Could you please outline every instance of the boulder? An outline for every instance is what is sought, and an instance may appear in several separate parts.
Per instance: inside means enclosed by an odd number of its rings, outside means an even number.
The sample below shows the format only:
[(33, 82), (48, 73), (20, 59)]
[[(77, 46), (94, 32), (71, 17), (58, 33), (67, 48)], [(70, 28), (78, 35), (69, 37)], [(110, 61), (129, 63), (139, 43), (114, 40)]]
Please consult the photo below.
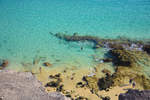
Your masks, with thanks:
[(51, 93), (47, 93), (45, 90), (45, 89), (39, 81), (29, 72), (18, 72), (7, 70), (1, 70), (0, 73), (0, 100), (71, 100), (67, 98), (58, 92)]
[(121, 93), (119, 96), (119, 100), (150, 100), (150, 90), (142, 90), (144, 91), (137, 90), (133, 90), (131, 89), (129, 90), (125, 93)]

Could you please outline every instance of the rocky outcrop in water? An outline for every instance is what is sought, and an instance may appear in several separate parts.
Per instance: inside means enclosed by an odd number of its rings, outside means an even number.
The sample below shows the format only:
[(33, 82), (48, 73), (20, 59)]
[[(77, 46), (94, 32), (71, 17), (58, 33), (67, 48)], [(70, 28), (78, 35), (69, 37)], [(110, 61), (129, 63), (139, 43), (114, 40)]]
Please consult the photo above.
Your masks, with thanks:
[(102, 63), (112, 62), (114, 64), (115, 68), (115, 72), (111, 75), (107, 75), (103, 78), (98, 79), (98, 77), (96, 78), (92, 76), (93, 77), (84, 77), (88, 87), (89, 87), (91, 91), (97, 92), (98, 91), (97, 86), (98, 86), (100, 90), (105, 90), (110, 87), (113, 86), (118, 86), (126, 84), (128, 84), (130, 79), (133, 79), (141, 88), (146, 89), (150, 89), (150, 80), (149, 76), (146, 75), (143, 70), (145, 66), (148, 67), (150, 66), (150, 49), (149, 51), (150, 47), (149, 42), (141, 41), (134, 40), (134, 41), (127, 39), (122, 38), (116, 39), (102, 39), (97, 37), (91, 36), (80, 36), (77, 34), (71, 35), (73, 36), (63, 34), (61, 33), (57, 33), (55, 34), (51, 33), (51, 35), (55, 36), (58, 38), (68, 41), (86, 41), (94, 43), (94, 48), (100, 48), (98, 47), (107, 48), (108, 50), (108, 51), (105, 58)]
[(119, 95), (119, 100), (150, 100), (150, 90), (145, 90), (141, 91), (139, 90), (128, 90), (127, 93), (123, 93)]
[(7, 60), (0, 60), (0, 69), (4, 69), (5, 68), (9, 65), (9, 61)]
[(84, 36), (80, 36), (77, 34), (71, 35), (67, 35), (62, 33), (58, 33), (54, 34), (50, 32), (50, 34), (60, 39), (62, 39), (66, 41), (84, 41), (82, 42), (86, 41), (94, 43), (94, 48), (105, 47), (105, 48), (114, 49), (114, 48), (117, 49), (121, 49), (134, 50), (132, 49), (138, 50), (142, 50), (142, 47), (145, 45), (144, 42), (135, 40), (136, 41), (130, 41), (132, 40), (122, 38), (116, 39), (104, 39), (94, 36), (87, 36), (89, 35)]
[(61, 94), (57, 92), (49, 93), (45, 92), (45, 90), (41, 83), (29, 72), (19, 72), (4, 70), (2, 71), (0, 71), (0, 100), (71, 100), (67, 98)]
[(141, 66), (137, 64), (140, 64), (138, 63), (142, 64), (142, 63), (146, 65), (148, 65), (148, 61), (150, 61), (150, 57), (146, 52), (133, 50), (119, 49), (112, 49), (114, 50), (110, 50), (109, 53), (112, 57), (113, 59), (113, 61), (112, 61), (115, 65), (120, 66), (128, 66), (132, 67), (135, 66), (133, 67), (137, 66)]

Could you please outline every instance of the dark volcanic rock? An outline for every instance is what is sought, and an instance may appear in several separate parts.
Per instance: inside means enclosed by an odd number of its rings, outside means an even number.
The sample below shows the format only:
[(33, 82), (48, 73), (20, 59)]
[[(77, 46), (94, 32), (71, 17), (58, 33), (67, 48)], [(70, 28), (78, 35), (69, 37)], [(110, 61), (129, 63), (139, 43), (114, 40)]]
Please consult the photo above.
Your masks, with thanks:
[(135, 41), (127, 39), (122, 38), (116, 39), (103, 39), (95, 36), (91, 36), (85, 35), (86, 36), (81, 36), (75, 33), (74, 35), (67, 35), (63, 33), (57, 33), (55, 34), (50, 32), (50, 34), (57, 37), (57, 38), (62, 39), (68, 41), (80, 41), (82, 42), (86, 41), (94, 43), (94, 47), (93, 47), (94, 49), (102, 47), (113, 49), (130, 49), (134, 50), (132, 49), (140, 50), (143, 45), (144, 45), (142, 41), (136, 41), (135, 39)]
[(114, 57), (113, 62), (115, 65), (129, 66), (132, 65), (130, 64), (134, 62), (134, 58), (132, 54), (131, 55), (130, 51), (122, 49), (123, 50), (119, 49), (112, 49), (114, 50), (110, 50), (109, 53)]
[(98, 84), (100, 90), (105, 90), (109, 88), (113, 85), (113, 79), (111, 75), (107, 74), (106, 73), (106, 77), (102, 78), (99, 79)]
[(147, 52), (149, 55), (150, 53), (150, 45), (144, 45), (143, 48), (143, 50)]
[(102, 100), (110, 100), (112, 99), (108, 96), (104, 97), (103, 96)]
[(120, 94), (119, 96), (119, 100), (150, 100), (150, 90), (145, 90), (141, 91), (137, 90), (128, 90), (127, 93)]

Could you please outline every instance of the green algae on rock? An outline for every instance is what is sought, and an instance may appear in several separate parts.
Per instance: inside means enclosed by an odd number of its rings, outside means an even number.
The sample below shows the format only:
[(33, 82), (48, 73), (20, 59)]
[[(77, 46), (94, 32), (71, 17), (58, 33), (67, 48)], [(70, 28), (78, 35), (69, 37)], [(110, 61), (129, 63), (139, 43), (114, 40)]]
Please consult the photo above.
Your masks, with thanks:
[(140, 68), (138, 69), (139, 68), (134, 68), (122, 67), (118, 67), (117, 71), (114, 73), (112, 79), (113, 77), (113, 80), (114, 84), (112, 85), (117, 86), (118, 86), (122, 84), (127, 84), (130, 79), (133, 79), (136, 83), (138, 85), (142, 88), (145, 89), (150, 89), (150, 79), (143, 74)]
[(113, 57), (113, 63), (118, 66), (128, 66), (132, 67), (130, 66), (134, 67), (137, 66), (141, 66), (141, 64), (149, 65), (148, 62), (149, 60), (150, 62), (150, 57), (146, 52), (133, 50), (118, 49), (112, 49), (114, 50), (110, 50), (109, 52)]
[(94, 48), (98, 48), (103, 47), (114, 49), (114, 48), (117, 49), (136, 49), (136, 50), (140, 49), (138, 50), (143, 49), (141, 48), (145, 45), (143, 41), (138, 41), (136, 40), (132, 41), (134, 40), (124, 39), (120, 39), (122, 38), (116, 39), (105, 39), (94, 36), (84, 35), (86, 36), (79, 36), (78, 34), (72, 35), (67, 35), (63, 33), (57, 33), (55, 34), (50, 32), (51, 35), (55, 36), (60, 39), (62, 39), (68, 41), (84, 41), (82, 42), (86, 41), (94, 43)]
[(99, 90), (106, 90), (111, 87), (113, 83), (113, 79), (111, 75), (110, 74), (106, 74), (106, 77), (101, 78), (98, 80), (98, 84)]
[(84, 76), (83, 78), (83, 82), (84, 80), (86, 82), (86, 86), (89, 88), (92, 93), (97, 94), (98, 90), (99, 92), (98, 83), (98, 78), (95, 76)]
[(150, 62), (149, 49), (150, 47), (148, 42), (140, 41), (132, 41), (128, 39), (103, 39), (93, 36), (80, 36), (77, 34), (70, 36), (71, 35), (66, 35), (62, 33), (55, 33), (57, 34), (50, 33), (56, 37), (67, 41), (88, 41), (94, 43), (94, 48), (104, 47), (109, 49), (108, 54), (111, 55), (107, 57), (105, 62), (104, 63), (108, 61), (109, 62), (111, 61), (114, 65), (116, 69), (115, 68), (115, 72), (111, 75), (107, 73), (105, 77), (99, 79), (97, 75), (91, 76), (86, 76), (82, 79), (87, 82), (86, 86), (92, 91), (90, 92), (96, 93), (100, 90), (105, 90), (111, 87), (112, 86), (117, 86), (128, 83), (128, 82), (131, 78), (134, 79), (135, 82), (144, 89), (149, 89), (150, 87), (150, 80), (146, 75), (143, 70), (144, 68), (144, 66), (150, 66)]

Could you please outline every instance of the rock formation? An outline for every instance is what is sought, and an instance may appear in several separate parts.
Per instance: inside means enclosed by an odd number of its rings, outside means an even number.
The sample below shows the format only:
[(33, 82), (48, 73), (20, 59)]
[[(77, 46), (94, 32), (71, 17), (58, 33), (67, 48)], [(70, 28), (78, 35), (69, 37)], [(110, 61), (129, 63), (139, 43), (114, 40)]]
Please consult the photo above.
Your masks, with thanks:
[(45, 90), (41, 83), (29, 72), (19, 72), (4, 70), (2, 71), (1, 69), (0, 74), (0, 100), (71, 100), (65, 97), (61, 94), (57, 92), (51, 93), (49, 93), (45, 92)]
[(128, 90), (127, 93), (123, 93), (119, 95), (119, 100), (150, 100), (150, 90), (145, 90), (141, 91), (137, 90)]

